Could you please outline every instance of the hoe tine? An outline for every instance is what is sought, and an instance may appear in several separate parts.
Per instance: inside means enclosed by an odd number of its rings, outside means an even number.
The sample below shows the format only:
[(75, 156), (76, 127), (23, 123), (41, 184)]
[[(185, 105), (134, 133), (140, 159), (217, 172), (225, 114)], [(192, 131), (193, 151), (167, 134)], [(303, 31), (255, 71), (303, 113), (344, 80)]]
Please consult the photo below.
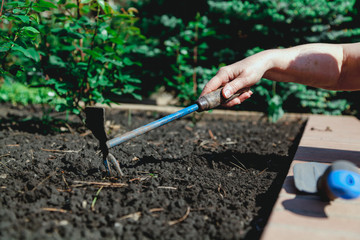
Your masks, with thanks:
[(120, 176), (124, 175), (117, 160), (115, 158), (109, 151), (108, 146), (107, 148), (106, 142), (108, 138), (105, 129), (105, 109), (101, 107), (86, 107), (85, 110), (86, 118), (86, 122), (85, 120), (86, 125), (92, 132), (95, 137), (99, 140), (100, 148), (102, 152), (103, 156), (103, 161), (105, 166), (110, 176), (111, 174), (110, 169), (108, 165), (109, 159), (111, 164), (113, 164), (116, 170)]
[(119, 176), (124, 176), (124, 175), (117, 160), (116, 159), (110, 152), (108, 155), (108, 158), (106, 159), (110, 159), (111, 163), (115, 166), (116, 171), (121, 175)]

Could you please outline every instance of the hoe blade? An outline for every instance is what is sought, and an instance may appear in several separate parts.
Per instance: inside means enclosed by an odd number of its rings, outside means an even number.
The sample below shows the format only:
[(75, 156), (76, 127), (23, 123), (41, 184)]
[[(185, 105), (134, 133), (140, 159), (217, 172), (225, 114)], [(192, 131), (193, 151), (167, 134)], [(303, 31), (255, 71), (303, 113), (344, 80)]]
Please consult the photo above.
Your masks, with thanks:
[(85, 108), (86, 120), (86, 125), (92, 132), (95, 137), (99, 140), (100, 144), (101, 145), (105, 144), (108, 138), (107, 137), (105, 130), (105, 109), (101, 107), (87, 107)]

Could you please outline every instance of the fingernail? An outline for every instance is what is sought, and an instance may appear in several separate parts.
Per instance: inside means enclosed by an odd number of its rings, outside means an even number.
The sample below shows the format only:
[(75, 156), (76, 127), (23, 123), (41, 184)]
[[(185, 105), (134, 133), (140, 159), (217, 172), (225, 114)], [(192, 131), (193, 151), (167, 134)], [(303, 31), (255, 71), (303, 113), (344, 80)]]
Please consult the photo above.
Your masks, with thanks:
[(232, 95), (231, 94), (229, 90), (227, 88), (224, 93), (225, 97), (228, 98)]

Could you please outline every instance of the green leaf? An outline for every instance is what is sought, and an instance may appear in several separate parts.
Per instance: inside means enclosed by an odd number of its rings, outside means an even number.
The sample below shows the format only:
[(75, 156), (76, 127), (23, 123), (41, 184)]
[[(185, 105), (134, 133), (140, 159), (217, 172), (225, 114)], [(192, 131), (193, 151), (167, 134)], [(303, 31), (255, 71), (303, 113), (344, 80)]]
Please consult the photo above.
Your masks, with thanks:
[(73, 108), (72, 111), (74, 114), (79, 115), (80, 114), (80, 110), (76, 108)]
[(7, 52), (11, 47), (11, 43), (9, 42), (5, 42), (1, 44), (0, 47), (0, 52)]
[(88, 49), (84, 49), (84, 52), (91, 56), (95, 59), (102, 57), (102, 54), (98, 53), (97, 51)]
[(77, 5), (73, 3), (70, 3), (65, 5), (65, 9), (70, 9), (79, 7)]
[(60, 103), (62, 104), (58, 104), (55, 106), (55, 110), (59, 112), (62, 112), (66, 110), (67, 109), (67, 105)]
[(97, 0), (98, 5), (105, 11), (106, 9), (105, 5), (105, 1), (103, 0)]
[(50, 64), (60, 66), (58, 67), (63, 67), (64, 69), (65, 65), (65, 64), (61, 58), (57, 56), (51, 55), (49, 58), (49, 60)]
[(27, 57), (32, 59), (36, 61), (37, 63), (40, 59), (38, 52), (33, 48), (30, 48), (26, 49), (22, 47), (17, 45), (12, 48), (12, 50), (21, 52), (22, 53)]
[(129, 66), (133, 65), (133, 61), (131, 60), (127, 57), (126, 56), (123, 60), (124, 64), (128, 66)]
[(25, 26), (27, 27), (22, 27), (20, 31), (24, 31), (26, 34), (30, 34), (34, 35), (35, 34), (39, 34), (40, 32), (36, 29), (35, 28), (30, 26)]
[(122, 67), (123, 67), (123, 63), (120, 61), (116, 61), (118, 60), (107, 58), (102, 56), (97, 58), (97, 59), (103, 63), (111, 63), (117, 66)]
[(41, 0), (38, 2), (38, 6), (40, 7), (47, 8), (52, 8), (56, 9), (57, 7), (54, 3), (42, 0)]
[(62, 45), (61, 50), (66, 51), (72, 52), (72, 51), (76, 50), (76, 47), (73, 45)]
[(35, 48), (28, 48), (27, 51), (31, 56), (32, 59), (36, 61), (34, 62), (39, 62), (40, 60), (40, 56), (38, 52), (37, 52)]
[(87, 4), (92, 2), (92, 0), (81, 0), (82, 5), (83, 4)]
[(52, 31), (51, 32), (55, 35), (62, 36), (66, 34), (67, 34), (67, 30), (63, 28), (54, 28), (50, 30)]
[(138, 94), (134, 93), (132, 93), (132, 96), (136, 99), (140, 101), (142, 100), (142, 96)]
[(38, 15), (36, 14), (31, 14), (30, 16), (30, 20), (31, 19), (33, 23), (39, 24), (40, 23), (40, 19)]
[(83, 37), (83, 35), (79, 33), (75, 32), (70, 32), (70, 30), (67, 34), (68, 37), (75, 39), (82, 39)]
[(30, 19), (28, 16), (24, 15), (13, 15), (13, 17), (20, 19), (23, 23), (28, 24)]

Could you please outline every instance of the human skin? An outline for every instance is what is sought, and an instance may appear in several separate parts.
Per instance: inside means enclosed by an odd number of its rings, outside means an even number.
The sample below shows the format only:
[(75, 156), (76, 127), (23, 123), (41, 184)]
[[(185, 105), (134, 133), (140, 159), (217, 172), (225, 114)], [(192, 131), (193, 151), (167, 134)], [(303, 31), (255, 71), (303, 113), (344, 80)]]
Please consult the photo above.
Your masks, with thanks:
[[(225, 98), (228, 98), (241, 89), (252, 86), (258, 82), (262, 78), (280, 82), (292, 82), (330, 90), (345, 90), (347, 91), (360, 90), (360, 43), (344, 44), (328, 44), (318, 43), (316, 44), (307, 44), (285, 49), (276, 49), (266, 50), (251, 56), (233, 64), (220, 68), (217, 74), (207, 83), (202, 92), (201, 96), (224, 86), (222, 93)], [(239, 104), (252, 96), (251, 90), (242, 94), (238, 97), (228, 102), (225, 106), (230, 107)]]

